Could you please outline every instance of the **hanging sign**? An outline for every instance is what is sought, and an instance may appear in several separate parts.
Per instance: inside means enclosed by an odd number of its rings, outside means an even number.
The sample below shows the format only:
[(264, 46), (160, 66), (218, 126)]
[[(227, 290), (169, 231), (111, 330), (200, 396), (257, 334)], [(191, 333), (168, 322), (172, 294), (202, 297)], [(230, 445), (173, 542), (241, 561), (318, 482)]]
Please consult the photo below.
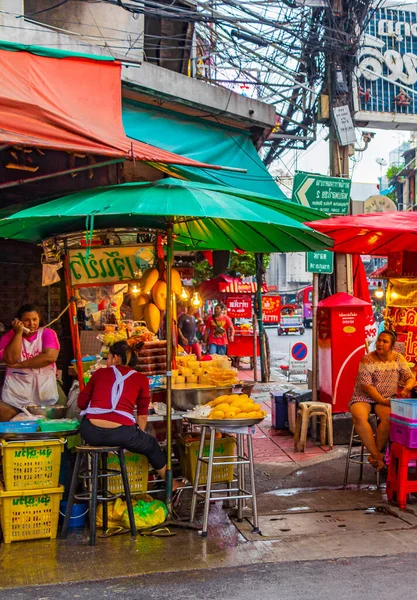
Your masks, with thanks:
[(320, 251), (311, 251), (306, 253), (306, 272), (314, 273), (333, 274), (333, 265), (334, 253), (325, 249)]
[(357, 67), (354, 78), (354, 98), (355, 120), (369, 125), (388, 129), (397, 129), (397, 123), (406, 124), (408, 129), (417, 129), (417, 121), (415, 117), (417, 113), (417, 19), (416, 3), (408, 4), (402, 2), (391, 5), (385, 3), (381, 7), (371, 11), (357, 57)]
[(280, 320), (281, 298), (280, 296), (262, 296), (262, 321), (265, 323), (278, 323)]
[(69, 250), (69, 264), (71, 279), (72, 286), (88, 286), (100, 284), (108, 284), (134, 280), (138, 280), (138, 270), (143, 270), (154, 264), (155, 258), (155, 249), (153, 245), (143, 245), (139, 246), (106, 246), (108, 247), (91, 248), (88, 258), (86, 249)]
[(248, 295), (240, 295), (238, 296), (228, 296), (226, 301), (227, 311), (227, 316), (231, 318), (245, 318), (250, 319), (252, 316), (252, 297)]

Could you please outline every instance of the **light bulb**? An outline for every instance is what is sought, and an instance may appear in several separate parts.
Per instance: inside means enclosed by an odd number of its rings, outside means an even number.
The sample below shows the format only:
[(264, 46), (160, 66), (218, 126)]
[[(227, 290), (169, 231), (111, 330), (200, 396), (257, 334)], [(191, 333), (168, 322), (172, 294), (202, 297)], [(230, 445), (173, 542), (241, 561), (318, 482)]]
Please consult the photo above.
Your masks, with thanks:
[(375, 292), (375, 297), (379, 299), (383, 298), (384, 294), (384, 291), (382, 287), (382, 283), (380, 282), (378, 282), (378, 286), (376, 291)]
[(194, 292), (191, 302), (191, 305), (196, 308), (200, 307), (202, 304), (202, 302), (201, 297), (200, 297), (198, 292)]
[(398, 294), (396, 292), (392, 292), (391, 297), (394, 301), (395, 300), (398, 298)]
[(139, 286), (135, 283), (133, 286), (132, 291), (133, 294), (135, 295), (139, 294), (141, 290)]
[(180, 298), (183, 300), (188, 300), (189, 298), (189, 293), (183, 286), (180, 294)]

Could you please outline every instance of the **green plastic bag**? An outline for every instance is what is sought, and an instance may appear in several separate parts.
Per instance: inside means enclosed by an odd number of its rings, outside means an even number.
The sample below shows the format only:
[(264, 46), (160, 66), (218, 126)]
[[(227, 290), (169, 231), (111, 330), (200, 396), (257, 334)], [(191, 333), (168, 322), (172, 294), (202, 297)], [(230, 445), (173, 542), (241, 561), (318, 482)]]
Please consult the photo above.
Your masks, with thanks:
[[(156, 526), (162, 524), (166, 519), (168, 512), (165, 503), (159, 500), (145, 501), (139, 499), (133, 509), (135, 522), (137, 529), (142, 529)], [(126, 509), (122, 516), (122, 525), (128, 529), (130, 526), (128, 512)]]

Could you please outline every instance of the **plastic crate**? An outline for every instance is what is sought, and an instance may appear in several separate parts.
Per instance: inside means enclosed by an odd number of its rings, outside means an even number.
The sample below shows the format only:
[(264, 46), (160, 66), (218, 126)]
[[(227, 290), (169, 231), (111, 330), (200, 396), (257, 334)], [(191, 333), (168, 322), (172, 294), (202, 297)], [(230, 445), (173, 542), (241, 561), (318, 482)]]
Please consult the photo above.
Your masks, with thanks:
[[(126, 451), (125, 451), (124, 455), (130, 490), (131, 493), (139, 493), (146, 492), (148, 487), (149, 463), (147, 458), (143, 455)], [(124, 493), (124, 489), (121, 475), (107, 478), (108, 490), (113, 493)], [(107, 464), (109, 469), (112, 469), (120, 471), (120, 464), (118, 456), (112, 453), (113, 454), (109, 454)]]
[(4, 422), (0, 423), (0, 433), (32, 433), (38, 430), (38, 420), (28, 420), (26, 421), (14, 421)]
[(412, 426), (396, 419), (390, 417), (390, 438), (391, 442), (397, 443), (408, 448), (417, 448), (417, 425)]
[(5, 486), (5, 490), (9, 492), (20, 490), (34, 490), (48, 488), (57, 488), (58, 484), (61, 461), (61, 456), (64, 446), (64, 440), (37, 441), (17, 442), (8, 442), (1, 440), (2, 467)]
[(391, 413), (398, 416), (403, 417), (410, 419), (417, 419), (417, 399), (405, 399), (391, 398)]
[[(181, 435), (177, 439), (180, 455), (181, 473), (194, 485), (200, 441), (186, 442)], [(214, 455), (217, 458), (224, 456), (235, 456), (236, 439), (232, 437), (225, 437), (215, 441)], [(223, 466), (219, 465), (213, 467), (212, 480), (213, 483), (227, 482), (232, 482), (234, 478), (234, 471), (233, 464)], [(207, 481), (207, 465), (202, 462), (200, 472), (199, 485), (205, 485)], [(205, 442), (203, 454), (205, 458), (209, 456), (209, 440)]]
[(46, 538), (54, 539), (57, 535), (59, 508), (65, 487), (61, 486), (56, 488), (37, 490), (29, 490), (17, 492), (0, 491), (0, 519), (4, 542), (9, 543), (16, 541)]

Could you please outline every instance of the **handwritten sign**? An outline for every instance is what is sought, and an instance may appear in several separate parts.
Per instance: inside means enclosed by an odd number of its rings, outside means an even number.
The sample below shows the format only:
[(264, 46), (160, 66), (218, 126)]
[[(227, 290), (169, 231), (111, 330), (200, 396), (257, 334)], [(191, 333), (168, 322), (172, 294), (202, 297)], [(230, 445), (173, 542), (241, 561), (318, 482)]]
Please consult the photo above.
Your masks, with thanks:
[(109, 284), (134, 280), (138, 278), (135, 273), (139, 269), (145, 269), (154, 263), (155, 257), (155, 250), (153, 245), (141, 245), (143, 246), (108, 247), (92, 248), (87, 261), (87, 252), (85, 249), (69, 250), (69, 265), (72, 285), (79, 287), (84, 286), (100, 284)]
[(252, 316), (252, 296), (246, 296), (242, 295), (240, 296), (229, 296), (226, 301), (227, 309), (227, 315), (231, 318), (246, 318), (250, 319)]

